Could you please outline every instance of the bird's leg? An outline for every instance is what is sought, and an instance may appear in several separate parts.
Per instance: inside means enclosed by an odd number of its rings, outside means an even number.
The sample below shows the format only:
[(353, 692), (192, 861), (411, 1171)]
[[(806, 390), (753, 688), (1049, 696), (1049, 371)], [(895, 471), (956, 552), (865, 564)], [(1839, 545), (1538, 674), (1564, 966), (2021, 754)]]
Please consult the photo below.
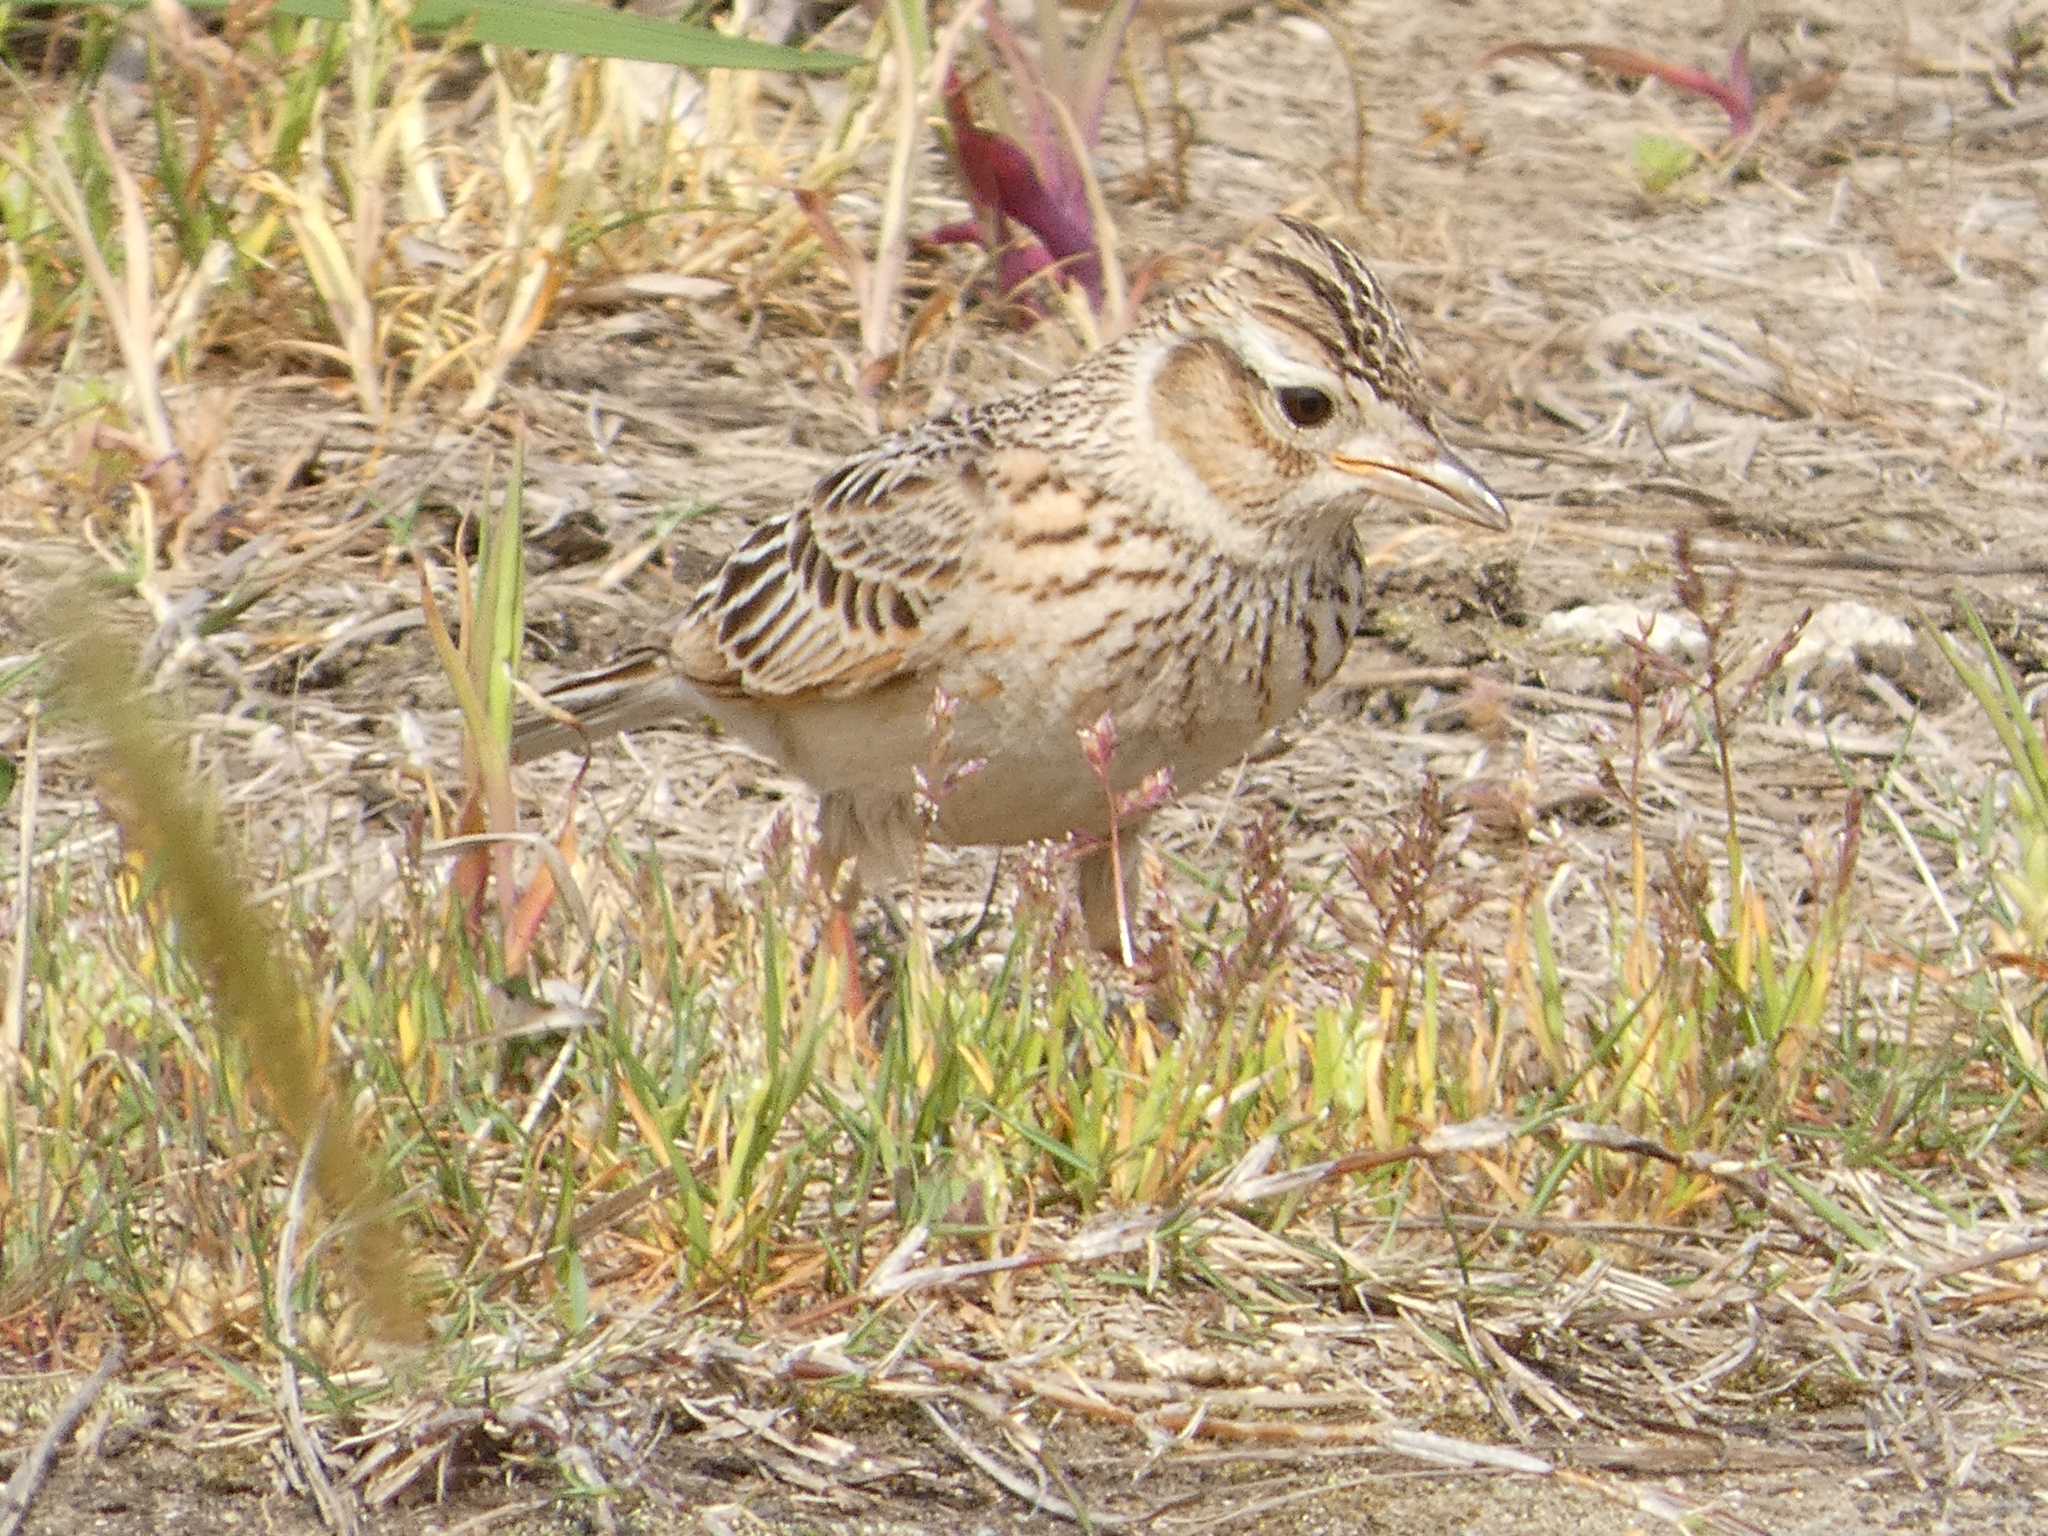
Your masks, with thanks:
[(1079, 896), (1086, 934), (1092, 946), (1117, 958), (1127, 967), (1136, 963), (1133, 936), (1138, 870), (1142, 857), (1142, 819), (1123, 823), (1103, 844), (1083, 856), (1078, 867)]
[(843, 998), (846, 1012), (855, 1019), (865, 1016), (871, 1006), (861, 975), (860, 954), (851, 919), (851, 903), (843, 903), (833, 896), (823, 935), (826, 948), (840, 963), (844, 977)]
[(871, 1004), (863, 983), (859, 948), (851, 915), (861, 896), (857, 869), (848, 870), (849, 854), (832, 815), (821, 815), (819, 839), (810, 871), (829, 908), (821, 937), (825, 950), (839, 961), (842, 970), (844, 1010), (856, 1020), (866, 1016)]

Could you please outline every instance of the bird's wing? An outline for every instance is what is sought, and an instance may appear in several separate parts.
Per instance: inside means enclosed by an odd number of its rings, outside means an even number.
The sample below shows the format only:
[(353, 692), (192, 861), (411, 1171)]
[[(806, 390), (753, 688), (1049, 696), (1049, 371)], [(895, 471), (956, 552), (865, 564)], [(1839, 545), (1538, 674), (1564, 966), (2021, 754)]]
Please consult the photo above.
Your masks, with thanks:
[(954, 591), (974, 549), (996, 518), (1015, 454), (993, 449), (973, 416), (940, 419), (885, 440), (820, 480), (805, 505), (748, 537), (700, 591), (676, 640), (675, 655), (681, 674), (708, 694), (765, 699), (856, 696), (919, 670), (934, 649), (933, 617)]

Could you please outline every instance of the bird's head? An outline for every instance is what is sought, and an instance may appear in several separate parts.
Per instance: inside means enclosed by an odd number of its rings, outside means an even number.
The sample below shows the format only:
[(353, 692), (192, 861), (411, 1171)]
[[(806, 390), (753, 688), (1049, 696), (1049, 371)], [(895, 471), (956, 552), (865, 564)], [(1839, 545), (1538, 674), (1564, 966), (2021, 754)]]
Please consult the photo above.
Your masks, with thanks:
[(1142, 336), (1131, 337), (1149, 356), (1148, 415), (1155, 432), (1224, 508), (1270, 531), (1331, 525), (1358, 512), (1375, 496), (1504, 531), (1510, 524), (1505, 505), (1480, 476), (1450, 451), (1434, 427), (1421, 374), (1405, 331), (1378, 281), (1349, 247), (1312, 225), (1286, 218), (1208, 280), (1176, 297)]

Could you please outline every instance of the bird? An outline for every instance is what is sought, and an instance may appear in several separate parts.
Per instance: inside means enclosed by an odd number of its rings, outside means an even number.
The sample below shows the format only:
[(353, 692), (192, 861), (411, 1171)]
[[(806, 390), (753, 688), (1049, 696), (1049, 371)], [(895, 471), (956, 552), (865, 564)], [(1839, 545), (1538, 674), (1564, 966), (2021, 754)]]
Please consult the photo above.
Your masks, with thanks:
[[(858, 985), (848, 914), (863, 884), (887, 888), (912, 871), (920, 838), (963, 847), (1077, 838), (1079, 907), (1089, 941), (1129, 963), (1137, 842), (1160, 785), (1189, 792), (1236, 763), (1334, 674), (1370, 602), (1355, 518), (1376, 500), (1507, 532), (1505, 503), (1442, 439), (1409, 335), (1382, 285), (1352, 248), (1316, 224), (1282, 215), (1205, 278), (1166, 295), (1126, 333), (1037, 389), (956, 409), (883, 436), (822, 476), (807, 496), (747, 534), (696, 591), (666, 639), (547, 690), (548, 711), (514, 729), (514, 760), (592, 744), (617, 732), (708, 719), (820, 795), (814, 871), (834, 900), (828, 933)], [(933, 792), (934, 729), (955, 771)]]

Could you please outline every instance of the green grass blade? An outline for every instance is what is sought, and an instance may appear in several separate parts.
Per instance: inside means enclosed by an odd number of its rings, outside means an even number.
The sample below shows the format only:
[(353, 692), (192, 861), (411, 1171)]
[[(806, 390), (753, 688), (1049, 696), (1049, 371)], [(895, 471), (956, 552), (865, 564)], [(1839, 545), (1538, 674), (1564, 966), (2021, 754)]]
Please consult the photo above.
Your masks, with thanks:
[[(706, 28), (680, 25), (652, 17), (622, 13), (580, 0), (416, 0), (407, 21), (415, 32), (436, 33), (467, 25), (470, 36), (479, 43), (584, 56), (639, 60), (693, 69), (719, 68), (807, 73), (839, 73), (861, 63), (858, 56), (826, 50), (808, 50), (722, 34)], [(275, 12), (288, 17), (344, 22), (349, 18), (349, 0), (279, 0)], [(29, 0), (22, 10), (96, 9), (66, 0)], [(226, 10), (230, 0), (191, 0), (190, 9), (205, 12)], [(113, 9), (140, 9), (148, 0), (106, 0)]]

